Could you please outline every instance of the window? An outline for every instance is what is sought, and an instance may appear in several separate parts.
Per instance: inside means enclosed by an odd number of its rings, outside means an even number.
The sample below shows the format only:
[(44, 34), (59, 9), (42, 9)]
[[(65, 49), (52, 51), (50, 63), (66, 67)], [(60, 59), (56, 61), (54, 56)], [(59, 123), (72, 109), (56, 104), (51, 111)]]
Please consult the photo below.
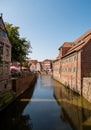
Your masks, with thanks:
[(2, 31), (2, 34), (1, 34), (3, 38), (6, 38), (6, 32), (4, 31)]
[(77, 68), (75, 66), (73, 69), (73, 72), (77, 72)]
[(73, 61), (72, 60), (72, 58), (69, 58), (69, 62)]
[(77, 60), (77, 55), (74, 56), (74, 61)]

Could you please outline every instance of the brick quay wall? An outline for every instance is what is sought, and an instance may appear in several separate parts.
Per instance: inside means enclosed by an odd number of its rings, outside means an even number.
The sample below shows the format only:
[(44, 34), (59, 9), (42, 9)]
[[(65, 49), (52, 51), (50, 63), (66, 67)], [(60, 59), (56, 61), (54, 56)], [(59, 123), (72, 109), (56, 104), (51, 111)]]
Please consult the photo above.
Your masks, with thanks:
[[(3, 87), (5, 88), (0, 90), (4, 90), (0, 93), (0, 112), (6, 108), (22, 94), (29, 88), (33, 87), (34, 83), (35, 84), (37, 77), (37, 75), (35, 74), (29, 74), (31, 75), (27, 75), (23, 77), (13, 78), (12, 78), (8, 80), (7, 79), (7, 83), (6, 87)], [(2, 86), (4, 86), (3, 84)]]
[(84, 77), (83, 80), (83, 85), (82, 94), (91, 104), (91, 77)]
[[(81, 94), (90, 104), (91, 102), (91, 77), (84, 77), (83, 80), (82, 88), (79, 90), (82, 91), (82, 94)], [(61, 83), (59, 84), (61, 84), (67, 87), (65, 84), (62, 84), (61, 80), (60, 82), (60, 78), (53, 76), (53, 80), (54, 79), (59, 82)], [(72, 89), (73, 91), (79, 94), (78, 92)], [(70, 87), (70, 89), (71, 89), (71, 88)], [(81, 90), (81, 89), (82, 89), (83, 90)]]
[(12, 79), (12, 90), (15, 92), (16, 96), (17, 97), (23, 93), (30, 87), (32, 87), (33, 83), (34, 84), (37, 77), (36, 74), (31, 74), (33, 75), (29, 75), (24, 77), (16, 78)]

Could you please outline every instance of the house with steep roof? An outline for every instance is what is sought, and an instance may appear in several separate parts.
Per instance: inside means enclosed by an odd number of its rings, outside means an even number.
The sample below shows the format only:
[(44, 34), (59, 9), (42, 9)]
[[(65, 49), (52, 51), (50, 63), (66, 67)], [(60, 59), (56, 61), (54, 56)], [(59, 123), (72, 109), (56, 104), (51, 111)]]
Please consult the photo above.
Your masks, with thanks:
[(41, 64), (42, 64), (42, 71), (52, 71), (52, 60), (48, 59), (44, 59), (46, 60), (43, 60)]
[[(63, 50), (62, 48), (65, 44), (59, 48), (60, 50), (60, 57), (59, 59), (54, 61), (53, 64), (53, 77), (59, 81), (60, 82), (67, 86), (76, 92), (80, 94), (82, 94), (83, 78), (84, 77), (89, 77), (91, 73), (91, 30), (88, 31), (80, 37), (72, 42), (71, 44), (69, 43), (67, 44), (70, 44), (68, 48), (68, 49), (65, 50), (65, 47)], [(56, 71), (60, 71), (59, 72), (58, 78), (57, 76)], [(58, 61), (59, 66), (57, 67), (59, 68), (55, 67), (57, 63)], [(58, 68), (56, 70), (55, 72), (55, 68)], [(62, 52), (63, 51), (65, 52)]]
[(36, 70), (37, 72), (41, 72), (42, 68), (41, 62), (37, 62), (36, 66)]
[(36, 60), (29, 60), (28, 65), (29, 63), (30, 69), (30, 71), (33, 72), (39, 72), (43, 71), (48, 72), (52, 72), (52, 64), (53, 60), (46, 59), (40, 62)]
[(30, 70), (31, 72), (35, 72), (37, 68), (36, 67), (36, 66), (38, 62), (37, 60), (30, 60), (29, 62)]
[[(3, 91), (6, 87), (7, 86), (8, 86), (8, 80), (10, 77), (10, 69), (11, 55), (11, 44), (9, 40), (7, 30), (6, 30), (4, 22), (2, 18), (2, 14), (0, 17), (0, 55), (1, 59), (0, 64), (0, 91)], [(6, 84), (7, 81), (7, 85)]]

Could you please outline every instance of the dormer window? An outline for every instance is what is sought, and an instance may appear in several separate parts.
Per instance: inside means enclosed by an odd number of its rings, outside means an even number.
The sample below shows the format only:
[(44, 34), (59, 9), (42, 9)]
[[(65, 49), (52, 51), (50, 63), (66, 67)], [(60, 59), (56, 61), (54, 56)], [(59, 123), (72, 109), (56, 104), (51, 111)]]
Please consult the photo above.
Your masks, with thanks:
[(1, 34), (3, 38), (6, 38), (6, 32), (4, 31), (3, 30)]

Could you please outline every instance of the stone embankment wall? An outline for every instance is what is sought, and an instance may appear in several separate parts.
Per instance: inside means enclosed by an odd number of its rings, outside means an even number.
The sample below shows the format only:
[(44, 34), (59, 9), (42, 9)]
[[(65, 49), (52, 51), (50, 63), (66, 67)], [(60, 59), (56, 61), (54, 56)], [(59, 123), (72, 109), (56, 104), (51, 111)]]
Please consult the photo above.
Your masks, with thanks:
[(83, 88), (82, 93), (85, 98), (91, 103), (91, 77), (85, 77), (87, 78), (83, 78)]
[[(83, 89), (79, 91), (82, 91), (82, 95), (87, 101), (91, 103), (91, 77), (84, 77), (83, 80), (83, 84), (81, 89)], [(58, 81), (62, 84), (63, 83), (61, 83), (59, 78), (53, 77), (54, 79)], [(78, 93), (80, 92), (78, 92), (73, 89), (72, 90), (74, 91)], [(65, 86), (64, 83), (63, 85)], [(71, 88), (70, 87), (70, 89), (71, 89)]]
[(3, 93), (4, 91), (11, 90), (12, 86), (12, 79), (10, 78), (6, 78), (8, 79), (4, 79), (0, 81), (0, 93)]
[(18, 97), (20, 95), (26, 90), (34, 84), (36, 79), (36, 75), (34, 73), (33, 75), (29, 75), (24, 77), (12, 79), (12, 90), (16, 93), (16, 97)]
[(2, 111), (4, 109), (15, 100), (19, 97), (17, 96), (19, 96), (28, 89), (28, 88), (33, 86), (36, 81), (37, 76), (35, 75), (37, 74), (30, 74), (32, 75), (28, 75), (23, 77), (14, 78), (10, 80), (7, 80), (7, 82), (6, 87), (5, 85), (3, 91), (0, 92), (0, 111)]

